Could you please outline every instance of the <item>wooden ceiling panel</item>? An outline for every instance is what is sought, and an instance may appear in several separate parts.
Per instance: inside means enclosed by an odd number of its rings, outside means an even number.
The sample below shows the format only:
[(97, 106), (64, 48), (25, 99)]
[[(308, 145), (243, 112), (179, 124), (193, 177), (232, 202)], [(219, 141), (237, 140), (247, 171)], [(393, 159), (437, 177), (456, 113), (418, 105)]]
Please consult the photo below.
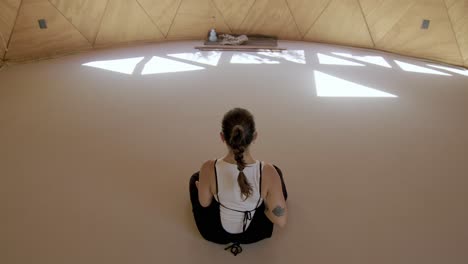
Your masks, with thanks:
[(97, 33), (99, 29), (100, 23), (105, 10), (108, 0), (48, 0), (81, 32), (85, 36), (90, 43), (94, 43)]
[[(406, 13), (414, 4), (414, 1), (410, 0), (388, 0), (386, 1), (380, 1), (380, 3), (377, 2), (379, 1), (375, 1), (371, 4), (367, 3), (368, 1), (362, 1), (367, 4), (362, 4), (363, 8), (365, 17), (369, 27), (370, 32), (373, 38), (374, 42), (379, 42), (393, 27)], [(368, 8), (364, 8), (365, 5)]]
[(385, 2), (390, 1), (392, 0), (359, 0), (360, 3), (364, 14), (367, 14), (374, 11), (374, 10)]
[(218, 9), (221, 13), (226, 23), (232, 31), (236, 32), (247, 15), (255, 0), (213, 0), (213, 2)]
[(467, 67), (468, 57), (468, 0), (447, 0), (448, 11), (449, 15), (456, 37), (458, 45), (460, 49), (461, 54), (465, 62), (464, 63)]
[(448, 8), (452, 7), (456, 2), (459, 2), (459, 0), (445, 0), (447, 7)]
[[(415, 0), (414, 4), (383, 38), (376, 43), (376, 47), (385, 50), (412, 56), (421, 57), (438, 60), (459, 65), (463, 63), (454, 33), (447, 12), (445, 4), (443, 0)], [(430, 20), (430, 25), (428, 29), (422, 29), (421, 27), (423, 20)]]
[(163, 35), (147, 14), (142, 8), (136, 0), (109, 0), (95, 43), (97, 45), (108, 45), (116, 43), (123, 43), (139, 41), (160, 40), (164, 39)]
[[(468, 0), (269, 0), (0, 0), (0, 59), (23, 60), (38, 58), (92, 48), (92, 46), (109, 46), (130, 42), (190, 39), (205, 39), (210, 28), (215, 28), (219, 32), (270, 35), (283, 39), (312, 41), (379, 49), (401, 54), (430, 59), (458, 65), (468, 66)], [(48, 25), (48, 29), (39, 29), (38, 19), (45, 19)], [(429, 29), (421, 29), (422, 21), (430, 20)], [(5, 45), (9, 45), (7, 53)]]
[(151, 17), (153, 21), (159, 28), (164, 35), (167, 36), (171, 25), (174, 19), (181, 2), (181, 0), (137, 0), (146, 11)]
[(332, 1), (304, 37), (305, 40), (340, 44), (370, 48), (374, 46), (358, 1), (356, 0), (332, 0)]
[(182, 0), (182, 1), (173, 23), (169, 31), (167, 38), (176, 40), (179, 39), (206, 39), (210, 29), (214, 27), (219, 32), (231, 33), (231, 32), (224, 20), (223, 17), (211, 0)]
[(6, 50), (15, 22), (20, 4), (20, 0), (0, 0), (0, 59), (2, 59)]
[(284, 0), (256, 0), (245, 19), (241, 25), (239, 31), (246, 34), (259, 34), (276, 36), (282, 39), (301, 39), (301, 35), (287, 4)]
[[(6, 59), (23, 59), (40, 57), (44, 57), (91, 48), (90, 44), (82, 34), (52, 5), (46, 0), (23, 0), (20, 8), (18, 14), (15, 27), (11, 37), (9, 49), (6, 55)], [(39, 18), (47, 21), (47, 29), (40, 29), (38, 23)]]
[(304, 36), (313, 24), (331, 2), (331, 0), (319, 0), (315, 1), (305, 0), (287, 0), (292, 13), (297, 24), (297, 26), (300, 31), (302, 36)]

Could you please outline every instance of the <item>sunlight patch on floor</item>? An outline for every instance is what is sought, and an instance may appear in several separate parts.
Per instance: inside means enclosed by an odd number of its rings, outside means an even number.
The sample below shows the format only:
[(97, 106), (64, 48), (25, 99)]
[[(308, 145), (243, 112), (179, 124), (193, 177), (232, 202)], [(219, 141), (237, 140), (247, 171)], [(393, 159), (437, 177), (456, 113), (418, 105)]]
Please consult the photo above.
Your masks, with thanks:
[(114, 60), (96, 61), (91, 62), (83, 64), (82, 65), (84, 66), (102, 69), (105, 70), (127, 74), (131, 75), (133, 72), (137, 64), (142, 61), (144, 57), (134, 57), (136, 58), (118, 59)]
[(365, 66), (365, 65), (347, 60), (330, 56), (319, 53), (318, 52), (317, 56), (319, 60), (319, 63), (325, 65), (334, 65), (353, 66)]
[(177, 61), (160, 57), (153, 56), (151, 60), (147, 62), (141, 74), (144, 75), (164, 73), (183, 72), (187, 71), (202, 70), (206, 68), (197, 66)]
[(233, 55), (230, 62), (233, 64), (280, 64), (280, 62), (275, 60), (272, 60), (268, 58), (265, 58), (251, 54), (245, 53), (235, 53), (237, 54), (233, 54)]
[(318, 71), (314, 71), (317, 92), (317, 96), (322, 97), (396, 97), (398, 96), (388, 93), (372, 88), (358, 84), (326, 74)]
[(222, 53), (217, 51), (209, 51), (207, 52), (183, 53), (175, 54), (168, 54), (169, 57), (171, 57), (185, 60), (202, 64), (204, 64), (212, 66), (217, 66), (220, 58), (221, 58)]
[(345, 53), (332, 52), (332, 54), (345, 57), (364, 62), (380, 66), (388, 68), (392, 68), (392, 67), (383, 57), (379, 56), (355, 56), (351, 54)]
[(395, 61), (402, 70), (409, 72), (421, 73), (426, 74), (430, 74), (448, 76), (452, 76), (452, 75), (442, 72), (432, 69), (416, 65), (396, 60)]
[(428, 66), (444, 70), (448, 71), (461, 75), (468, 76), (468, 70), (467, 70), (456, 68), (444, 66), (431, 64), (427, 64)]
[(300, 64), (306, 64), (305, 54), (304, 50), (283, 50), (285, 51), (277, 52), (258, 52), (257, 54), (270, 57), (272, 58), (283, 59), (287, 61), (288, 61)]

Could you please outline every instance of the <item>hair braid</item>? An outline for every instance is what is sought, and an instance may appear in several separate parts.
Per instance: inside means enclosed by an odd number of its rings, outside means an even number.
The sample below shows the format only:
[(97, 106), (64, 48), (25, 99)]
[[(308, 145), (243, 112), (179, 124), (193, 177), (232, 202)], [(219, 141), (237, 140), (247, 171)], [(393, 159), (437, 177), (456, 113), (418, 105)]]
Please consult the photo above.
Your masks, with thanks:
[(243, 155), (246, 148), (245, 136), (244, 129), (241, 125), (235, 125), (233, 128), (230, 139), (229, 140), (229, 144), (231, 147), (237, 163), (237, 167), (239, 171), (238, 179), (237, 179), (239, 186), (241, 190), (241, 194), (245, 196), (245, 200), (251, 195), (253, 190), (246, 177), (243, 171), (246, 166)]

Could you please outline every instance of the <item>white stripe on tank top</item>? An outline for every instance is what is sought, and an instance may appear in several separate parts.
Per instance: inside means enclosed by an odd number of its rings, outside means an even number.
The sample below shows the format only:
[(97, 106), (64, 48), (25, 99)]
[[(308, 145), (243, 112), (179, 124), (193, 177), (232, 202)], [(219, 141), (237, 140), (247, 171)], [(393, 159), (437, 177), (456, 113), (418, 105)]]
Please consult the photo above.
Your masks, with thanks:
[[(243, 195), (241, 198), (241, 191), (237, 179), (239, 172), (236, 164), (232, 164), (227, 162), (222, 159), (218, 159), (216, 163), (216, 167), (218, 187), (218, 198), (216, 195), (215, 199), (227, 208), (220, 206), (220, 217), (223, 228), (228, 232), (234, 234), (242, 233), (243, 229), (244, 213), (230, 210), (228, 208), (240, 211), (249, 211), (254, 209), (264, 201), (262, 199), (259, 203), (260, 195), (260, 164), (264, 165), (257, 160), (255, 164), (249, 164), (244, 169), (244, 173), (248, 181), (252, 188), (252, 195), (244, 201)], [(252, 221), (248, 219), (246, 229)], [(251, 217), (253, 218), (255, 211), (251, 212)]]

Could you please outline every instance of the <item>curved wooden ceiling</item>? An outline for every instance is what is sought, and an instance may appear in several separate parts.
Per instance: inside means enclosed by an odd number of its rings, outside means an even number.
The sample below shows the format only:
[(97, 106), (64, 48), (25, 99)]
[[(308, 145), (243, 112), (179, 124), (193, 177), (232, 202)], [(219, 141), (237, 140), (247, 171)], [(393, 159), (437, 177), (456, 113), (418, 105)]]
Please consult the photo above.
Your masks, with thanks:
[[(167, 40), (204, 39), (209, 29), (215, 26), (218, 32), (276, 35), (281, 39), (322, 42), (383, 50), (416, 57), (425, 58), (468, 67), (468, 0), (0, 0), (0, 58), (7, 60), (24, 60), (45, 57), (98, 47), (137, 42), (155, 42)], [(41, 30), (38, 25), (38, 19), (46, 19), (48, 28)], [(430, 20), (429, 29), (421, 29), (422, 20)]]

